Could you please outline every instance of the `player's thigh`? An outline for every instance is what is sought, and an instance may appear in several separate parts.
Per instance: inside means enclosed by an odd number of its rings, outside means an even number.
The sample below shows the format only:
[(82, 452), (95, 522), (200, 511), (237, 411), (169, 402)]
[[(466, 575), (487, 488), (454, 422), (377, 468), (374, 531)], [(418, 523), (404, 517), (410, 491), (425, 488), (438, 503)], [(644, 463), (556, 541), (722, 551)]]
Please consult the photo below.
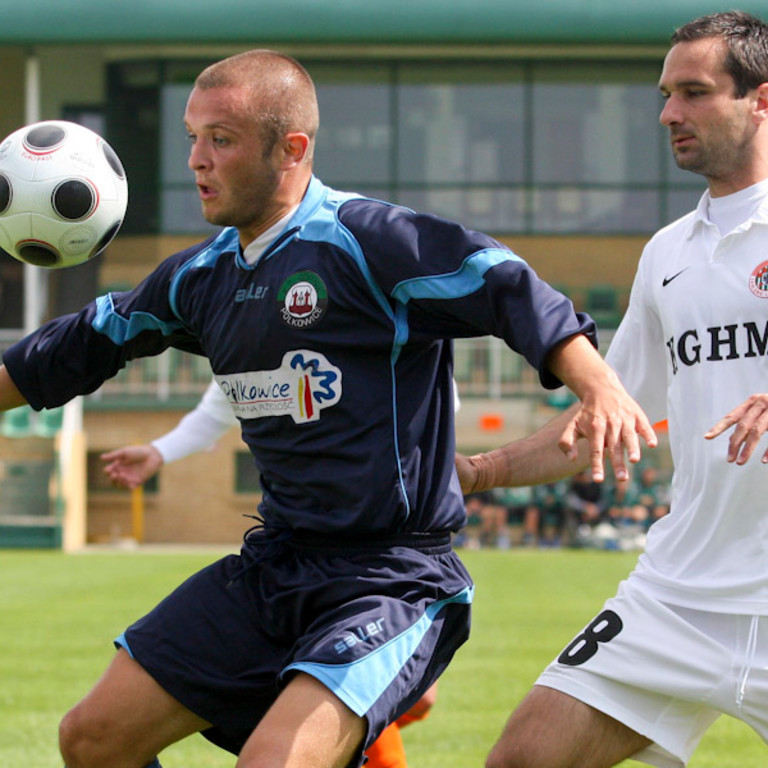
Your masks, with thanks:
[(299, 672), (286, 686), (246, 743), (237, 762), (237, 768), (341, 768), (345, 768), (360, 750), (367, 728), (365, 719), (357, 715), (315, 678)]
[(487, 762), (488, 768), (607, 768), (634, 754), (648, 745), (650, 741), (612, 718), (568, 695), (550, 688), (535, 686), (510, 717), (500, 738), (493, 748)]
[(210, 724), (186, 708), (164, 690), (124, 649), (119, 649), (105, 672), (90, 692), (63, 719), (60, 729), (61, 752), (88, 756), (90, 760), (116, 760), (120, 754), (143, 755), (148, 762), (164, 748), (186, 736), (207, 728)]

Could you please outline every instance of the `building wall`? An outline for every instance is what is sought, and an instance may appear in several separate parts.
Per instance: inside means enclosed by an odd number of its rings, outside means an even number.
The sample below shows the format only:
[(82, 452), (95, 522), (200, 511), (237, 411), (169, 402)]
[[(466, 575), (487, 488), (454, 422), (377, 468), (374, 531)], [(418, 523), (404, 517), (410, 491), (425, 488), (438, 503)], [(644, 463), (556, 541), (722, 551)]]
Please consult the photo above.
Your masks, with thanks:
[[(254, 523), (243, 514), (255, 514), (259, 494), (236, 494), (235, 489), (235, 451), (244, 449), (237, 430), (233, 429), (210, 451), (192, 456), (160, 468), (157, 493), (144, 493), (144, 540), (149, 543), (166, 542), (191, 543), (237, 543), (245, 530)], [(92, 455), (126, 445), (144, 443), (172, 429), (185, 411), (136, 412), (88, 411), (85, 417), (88, 451)], [(87, 537), (90, 542), (114, 542), (134, 537), (131, 491), (116, 489), (89, 492)], [(91, 460), (88, 472), (101, 472), (102, 462)], [(89, 477), (89, 486), (104, 483)]]

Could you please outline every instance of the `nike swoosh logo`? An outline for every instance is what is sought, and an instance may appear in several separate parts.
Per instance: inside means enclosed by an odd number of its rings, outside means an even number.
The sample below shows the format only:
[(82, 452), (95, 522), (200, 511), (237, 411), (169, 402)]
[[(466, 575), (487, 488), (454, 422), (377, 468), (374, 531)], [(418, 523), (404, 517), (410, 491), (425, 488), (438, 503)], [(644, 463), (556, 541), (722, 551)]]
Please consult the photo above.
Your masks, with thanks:
[(686, 267), (681, 270), (673, 275), (668, 277), (664, 277), (662, 284), (663, 287), (667, 285), (684, 272), (690, 267)]

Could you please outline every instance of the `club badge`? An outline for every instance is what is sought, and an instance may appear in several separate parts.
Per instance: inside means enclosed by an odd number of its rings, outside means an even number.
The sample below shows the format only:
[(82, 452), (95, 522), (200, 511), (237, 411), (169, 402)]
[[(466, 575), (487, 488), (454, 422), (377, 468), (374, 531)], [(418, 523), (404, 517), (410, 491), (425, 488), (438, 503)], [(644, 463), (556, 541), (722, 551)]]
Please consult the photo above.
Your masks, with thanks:
[(752, 293), (759, 298), (768, 298), (768, 261), (762, 261), (752, 272), (749, 279), (749, 286)]
[(308, 328), (318, 323), (325, 313), (327, 305), (327, 291), (323, 280), (315, 273), (311, 271), (302, 271), (289, 276), (282, 285), (278, 293), (278, 301), (282, 320), (288, 325), (295, 328)]

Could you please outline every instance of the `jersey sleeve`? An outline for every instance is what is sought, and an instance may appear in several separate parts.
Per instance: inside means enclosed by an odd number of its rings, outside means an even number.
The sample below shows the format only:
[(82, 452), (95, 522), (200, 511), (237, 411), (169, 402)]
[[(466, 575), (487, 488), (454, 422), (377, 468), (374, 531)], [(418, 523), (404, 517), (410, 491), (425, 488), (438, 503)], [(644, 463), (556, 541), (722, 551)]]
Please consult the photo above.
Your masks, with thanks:
[(231, 407), (218, 384), (213, 380), (194, 410), (184, 416), (175, 428), (152, 442), (162, 456), (165, 463), (169, 463), (209, 448), (231, 428), (238, 423)]
[(76, 396), (93, 392), (105, 381), (118, 373), (128, 361), (138, 357), (157, 355), (172, 346), (195, 353), (200, 353), (199, 347), (172, 305), (170, 290), (173, 278), (181, 259), (172, 257), (164, 262), (135, 289), (128, 292), (107, 293), (91, 302), (79, 312), (54, 319), (12, 346), (4, 354), (3, 361), (12, 380), (30, 405), (35, 409), (59, 407)]
[(648, 263), (646, 247), (634, 279), (627, 310), (606, 354), (606, 361), (617, 373), (628, 392), (638, 403), (653, 423), (667, 417), (666, 399), (667, 385), (665, 372), (667, 368), (664, 339), (660, 319), (654, 303), (647, 273)]
[(540, 278), (522, 258), (492, 238), (435, 216), (415, 213), (407, 209), (367, 200), (351, 200), (341, 207), (339, 217), (358, 243), (373, 280), (387, 296), (398, 316), (398, 321), (406, 326), (409, 341), (494, 335), (502, 339), (539, 371), (544, 386), (553, 387), (561, 384), (545, 367), (546, 356), (558, 342), (577, 334), (586, 334), (596, 347), (596, 328), (588, 316), (576, 313), (570, 301)]

